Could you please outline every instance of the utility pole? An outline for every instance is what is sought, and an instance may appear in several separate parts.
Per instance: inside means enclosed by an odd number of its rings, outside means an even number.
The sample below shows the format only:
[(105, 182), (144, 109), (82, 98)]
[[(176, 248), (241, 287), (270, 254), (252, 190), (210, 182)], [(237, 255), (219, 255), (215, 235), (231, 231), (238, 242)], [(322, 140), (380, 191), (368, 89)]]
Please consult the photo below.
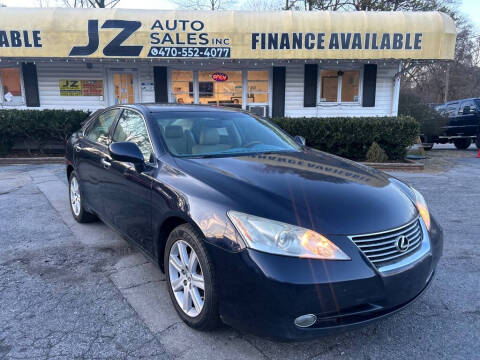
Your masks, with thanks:
[(444, 98), (444, 102), (445, 104), (448, 100), (449, 82), (449, 69), (450, 65), (448, 62), (447, 65), (445, 72), (446, 76), (445, 81), (445, 89)]

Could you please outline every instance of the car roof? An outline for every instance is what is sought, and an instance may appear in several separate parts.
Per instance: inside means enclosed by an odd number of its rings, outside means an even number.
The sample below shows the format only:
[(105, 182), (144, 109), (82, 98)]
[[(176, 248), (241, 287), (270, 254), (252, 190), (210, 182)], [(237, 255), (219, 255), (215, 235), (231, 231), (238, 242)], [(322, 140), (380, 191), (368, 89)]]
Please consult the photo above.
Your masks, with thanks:
[(220, 106), (207, 105), (195, 104), (182, 104), (170, 103), (166, 104), (150, 103), (143, 103), (139, 104), (128, 105), (135, 107), (142, 108), (146, 111), (152, 113), (169, 111), (190, 112), (204, 111), (225, 112), (242, 112), (242, 109), (232, 108)]
[(476, 100), (480, 100), (480, 98), (464, 98), (466, 99), (461, 99), (449, 101), (446, 103), (445, 104), (445, 105), (454, 104), (455, 104), (461, 101)]

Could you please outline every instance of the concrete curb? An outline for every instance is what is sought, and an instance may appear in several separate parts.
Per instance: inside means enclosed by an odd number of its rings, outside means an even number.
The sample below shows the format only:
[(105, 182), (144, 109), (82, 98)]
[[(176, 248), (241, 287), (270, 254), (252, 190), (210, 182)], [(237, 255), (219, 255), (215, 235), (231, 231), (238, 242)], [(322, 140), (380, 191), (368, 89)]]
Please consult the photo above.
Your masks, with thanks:
[(65, 163), (65, 158), (63, 157), (37, 157), (35, 158), (0, 158), (0, 165), (10, 165), (31, 164), (58, 164)]

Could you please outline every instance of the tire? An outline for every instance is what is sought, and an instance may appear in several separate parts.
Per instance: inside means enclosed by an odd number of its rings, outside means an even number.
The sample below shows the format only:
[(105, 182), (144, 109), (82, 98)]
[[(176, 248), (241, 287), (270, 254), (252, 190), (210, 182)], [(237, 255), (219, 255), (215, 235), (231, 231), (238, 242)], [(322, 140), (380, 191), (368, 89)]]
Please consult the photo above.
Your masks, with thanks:
[(69, 198), (70, 208), (73, 216), (76, 221), (80, 223), (86, 223), (96, 221), (97, 217), (93, 214), (85, 210), (83, 205), (84, 201), (81, 195), (80, 184), (78, 180), (78, 177), (75, 171), (72, 171), (69, 178)]
[(475, 144), (478, 150), (479, 149), (480, 151), (480, 134), (478, 134), (475, 139)]
[(469, 147), (471, 143), (471, 139), (469, 138), (460, 138), (458, 139), (454, 139), (453, 142), (456, 148), (460, 150), (464, 150), (468, 148)]
[[(164, 264), (167, 288), (172, 302), (181, 319), (190, 327), (200, 330), (212, 330), (220, 326), (218, 311), (218, 293), (216, 287), (214, 267), (208, 256), (203, 240), (203, 236), (191, 224), (184, 224), (175, 228), (170, 234), (167, 241), (164, 258)], [(196, 255), (198, 261), (191, 267), (192, 253)], [(203, 292), (200, 285), (199, 277), (203, 277)], [(184, 254), (183, 258), (189, 258), (185, 262), (180, 255), (180, 251)], [(184, 294), (188, 295), (186, 304), (184, 300)]]
[(433, 148), (434, 144), (433, 143), (431, 144), (422, 144), (423, 149), (427, 151), (431, 150)]

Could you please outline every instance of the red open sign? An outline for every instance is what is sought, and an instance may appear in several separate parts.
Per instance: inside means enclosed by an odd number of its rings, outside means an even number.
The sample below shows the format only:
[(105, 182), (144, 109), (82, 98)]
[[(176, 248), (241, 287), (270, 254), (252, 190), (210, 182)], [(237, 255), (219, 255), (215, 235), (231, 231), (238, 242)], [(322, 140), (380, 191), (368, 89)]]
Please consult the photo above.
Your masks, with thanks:
[(228, 80), (228, 75), (224, 73), (222, 73), (217, 72), (212, 74), (212, 79), (215, 81), (223, 82)]

